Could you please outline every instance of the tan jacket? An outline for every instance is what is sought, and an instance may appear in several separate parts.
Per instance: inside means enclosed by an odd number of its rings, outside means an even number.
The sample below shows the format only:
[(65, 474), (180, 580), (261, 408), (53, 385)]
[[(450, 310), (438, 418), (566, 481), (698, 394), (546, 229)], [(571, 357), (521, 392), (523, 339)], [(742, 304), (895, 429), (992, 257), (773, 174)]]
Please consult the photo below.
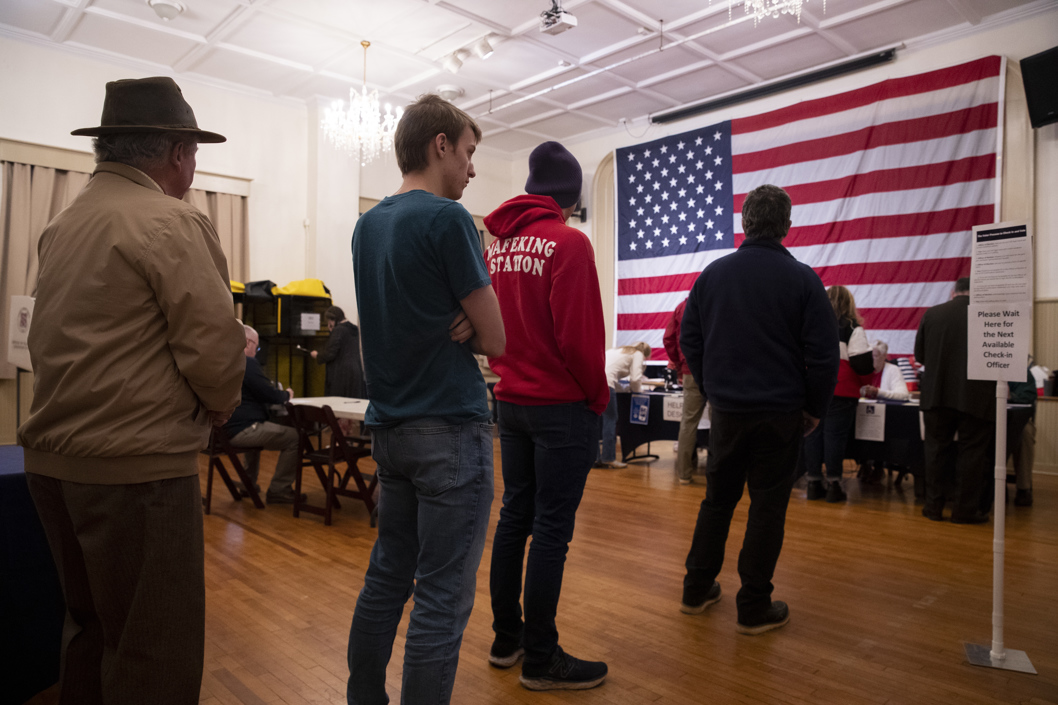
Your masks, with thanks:
[(210, 428), (207, 410), (229, 410), (239, 404), (244, 365), (245, 333), (233, 314), (226, 262), (210, 220), (189, 204), (166, 195), (149, 176), (125, 164), (100, 163), (88, 184), (74, 202), (48, 225), (39, 241), (39, 269), (34, 314), (28, 341), (35, 376), (32, 412), (18, 432), (27, 472), (89, 484), (129, 484), (197, 474), (197, 452), (207, 444)]

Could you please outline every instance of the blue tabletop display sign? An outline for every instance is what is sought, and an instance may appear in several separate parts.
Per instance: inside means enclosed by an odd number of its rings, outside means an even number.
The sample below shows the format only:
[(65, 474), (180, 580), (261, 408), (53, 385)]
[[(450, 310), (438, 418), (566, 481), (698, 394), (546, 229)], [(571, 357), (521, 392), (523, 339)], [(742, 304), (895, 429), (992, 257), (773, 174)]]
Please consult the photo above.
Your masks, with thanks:
[(649, 425), (650, 397), (644, 394), (632, 394), (630, 408), (630, 423), (640, 425)]

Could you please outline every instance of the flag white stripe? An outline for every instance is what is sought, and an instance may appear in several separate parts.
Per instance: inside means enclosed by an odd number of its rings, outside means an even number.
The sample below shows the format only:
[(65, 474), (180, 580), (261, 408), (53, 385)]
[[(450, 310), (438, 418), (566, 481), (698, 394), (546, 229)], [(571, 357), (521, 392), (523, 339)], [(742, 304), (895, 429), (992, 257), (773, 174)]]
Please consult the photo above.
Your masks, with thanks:
[(663, 272), (669, 275), (674, 275), (700, 272), (710, 263), (722, 257), (732, 253), (734, 249), (700, 251), (688, 254), (629, 260), (619, 260), (618, 265), (618, 279), (653, 277), (659, 276), (659, 272)]
[(999, 80), (997, 76), (986, 79), (943, 89), (907, 96), (900, 96), (867, 104), (856, 108), (783, 124), (757, 131), (732, 134), (732, 154), (751, 153), (802, 142), (840, 135), (870, 127), (880, 127), (890, 123), (941, 115), (956, 111), (997, 102)]
[(889, 348), (888, 355), (912, 355), (914, 352), (914, 344), (917, 331), (906, 329), (868, 329), (865, 331), (869, 341), (880, 340), (887, 343)]
[[(873, 193), (854, 197), (801, 205), (793, 204), (791, 219), (794, 225), (801, 227), (835, 223), (863, 218), (928, 213), (945, 210), (990, 205), (994, 194), (994, 178), (919, 189)], [(742, 233), (741, 218), (735, 218), (735, 233)]]
[(917, 236), (855, 240), (831, 244), (824, 244), (787, 248), (796, 259), (814, 268), (819, 267), (850, 264), (913, 261), (970, 256), (972, 245), (969, 232), (954, 232)]
[[(913, 283), (853, 285), (848, 286), (854, 297), (858, 308), (906, 308), (929, 307), (948, 300), (952, 287), (952, 282), (919, 282)], [(618, 314), (647, 314), (672, 311), (687, 295), (686, 291), (623, 295), (618, 297)]]
[(761, 170), (733, 174), (733, 193), (742, 196), (761, 184), (771, 183), (785, 187), (832, 180), (875, 171), (949, 162), (994, 153), (996, 145), (996, 130), (992, 128), (963, 134), (905, 144), (889, 145), (824, 159), (812, 160)]

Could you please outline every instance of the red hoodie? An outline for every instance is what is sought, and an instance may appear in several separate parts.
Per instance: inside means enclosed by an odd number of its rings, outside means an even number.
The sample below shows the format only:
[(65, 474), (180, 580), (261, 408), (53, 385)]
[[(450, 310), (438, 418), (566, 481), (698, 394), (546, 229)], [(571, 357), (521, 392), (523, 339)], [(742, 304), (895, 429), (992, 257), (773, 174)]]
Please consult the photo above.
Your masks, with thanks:
[(602, 305), (593, 249), (587, 237), (580, 231), (565, 225), (559, 205), (550, 196), (524, 195), (508, 200), (483, 220), (487, 228), (497, 239), (487, 250), (484, 257), (501, 307), (507, 342), (505, 355), (488, 359), (491, 367), (500, 377), (494, 393), (502, 401), (529, 406), (585, 401), (595, 413), (602, 414), (610, 398), (604, 369), (605, 339)]

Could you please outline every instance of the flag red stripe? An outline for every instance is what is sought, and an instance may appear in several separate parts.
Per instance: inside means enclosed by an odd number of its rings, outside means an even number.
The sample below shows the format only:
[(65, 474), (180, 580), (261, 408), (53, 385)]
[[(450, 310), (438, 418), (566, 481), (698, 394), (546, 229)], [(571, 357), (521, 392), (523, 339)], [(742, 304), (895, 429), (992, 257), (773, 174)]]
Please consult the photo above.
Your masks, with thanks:
[(999, 75), (1001, 60), (1000, 56), (990, 56), (965, 64), (907, 77), (892, 79), (837, 95), (803, 102), (759, 115), (735, 119), (731, 123), (732, 135), (747, 133), (779, 126), (802, 120), (819, 117), (860, 107), (879, 101), (940, 90)]
[[(849, 176), (844, 178), (785, 187), (793, 203), (800, 205), (860, 196), (873, 193), (889, 192), (934, 187), (994, 178), (996, 159), (994, 153), (947, 162), (883, 170)], [(746, 194), (734, 194), (734, 207), (740, 213)]]
[[(895, 284), (940, 281), (954, 281), (961, 277), (970, 275), (971, 258), (934, 259), (914, 261), (872, 262), (826, 266), (813, 268), (827, 287), (837, 284), (848, 286), (875, 284)], [(620, 279), (618, 283), (618, 296), (654, 294), (687, 291), (692, 287), (700, 273), (694, 272), (676, 275)]]
[(618, 330), (653, 330), (658, 329), (663, 330), (666, 326), (672, 314), (672, 310), (663, 312), (626, 314), (620, 314), (617, 316), (618, 322)]
[[(902, 308), (859, 309), (859, 312), (864, 320), (864, 327), (868, 329), (885, 330), (915, 330), (927, 307), (908, 307)], [(672, 315), (670, 311), (651, 313), (623, 314), (618, 315), (618, 330), (663, 330), (666, 326)]]
[(998, 106), (995, 102), (943, 114), (874, 125), (843, 134), (824, 137), (747, 153), (732, 155), (732, 168), (734, 173), (753, 172), (780, 166), (850, 154), (873, 148), (932, 140), (982, 129), (994, 128), (997, 123)]
[(663, 293), (677, 291), (689, 291), (700, 273), (695, 272), (683, 274), (635, 278), (625, 278), (618, 281), (618, 296), (629, 295)]
[[(809, 226), (792, 227), (782, 245), (789, 247), (806, 246), (864, 239), (917, 236), (941, 233), (968, 231), (975, 225), (994, 222), (994, 205), (984, 205), (930, 212), (870, 217)], [(742, 240), (736, 232), (736, 244)]]
[(907, 307), (900, 308), (859, 309), (860, 314), (864, 320), (864, 328), (871, 330), (916, 330), (923, 314), (929, 307)]
[(875, 284), (896, 284), (941, 281), (954, 281), (970, 273), (971, 257), (945, 259), (847, 264), (818, 267), (814, 268), (826, 287), (838, 284), (848, 286)]

